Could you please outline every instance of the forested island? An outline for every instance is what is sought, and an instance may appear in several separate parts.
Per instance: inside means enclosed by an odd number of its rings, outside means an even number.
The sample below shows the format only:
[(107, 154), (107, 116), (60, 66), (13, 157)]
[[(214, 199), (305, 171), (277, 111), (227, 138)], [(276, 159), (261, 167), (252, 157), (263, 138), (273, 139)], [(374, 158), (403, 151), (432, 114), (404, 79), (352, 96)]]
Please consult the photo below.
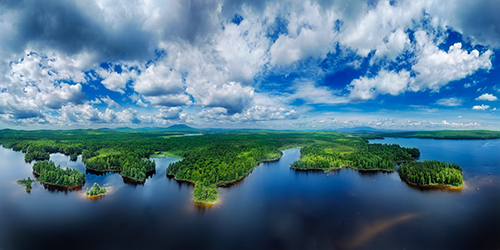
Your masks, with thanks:
[(88, 187), (86, 191), (86, 196), (89, 198), (93, 198), (98, 197), (103, 195), (107, 192), (107, 188), (100, 187), (96, 182), (95, 182), (93, 186), (89, 189)]
[(396, 165), (405, 162), (410, 162), (420, 155), (418, 148), (405, 148), (398, 145), (376, 144), (365, 144), (357, 145), (356, 150), (346, 145), (347, 141), (344, 145), (328, 144), (316, 144), (305, 147), (301, 149), (301, 156), (300, 160), (293, 163), (290, 168), (302, 170), (322, 170), (326, 172), (344, 167), (350, 167), (359, 170), (375, 170), (392, 171), (396, 169)]
[(430, 160), (432, 161), (415, 162), (417, 161), (404, 164), (396, 170), (403, 179), (412, 184), (420, 186), (427, 186), (446, 185), (454, 187), (461, 187), (463, 184), (462, 168), (458, 164), (441, 162), (442, 161)]
[(35, 180), (30, 178), (29, 176), (27, 179), (18, 180), (17, 183), (25, 186), (25, 190), (29, 193), (31, 191), (32, 187), (31, 183), (35, 182)]
[(38, 181), (45, 184), (60, 186), (65, 187), (72, 187), (82, 185), (85, 181), (85, 174), (74, 169), (69, 168), (63, 169), (59, 166), (55, 166), (53, 161), (44, 160), (36, 162), (33, 166), (33, 171), (38, 177)]
[(126, 132), (107, 130), (20, 131), (10, 130), (0, 130), (0, 143), (5, 147), (24, 152), (26, 161), (37, 161), (33, 168), (34, 172), (40, 174), (39, 181), (64, 186), (80, 184), (84, 181), (84, 175), (75, 170), (64, 170), (48, 160), (50, 153), (61, 153), (76, 159), (81, 153), (83, 162), (88, 170), (104, 172), (111, 171), (119, 172), (123, 176), (139, 182), (144, 182), (148, 173), (155, 170), (155, 163), (148, 158), (160, 154), (158, 153), (182, 157), (180, 161), (170, 164), (166, 171), (167, 176), (194, 184), (193, 201), (200, 203), (215, 203), (218, 199), (217, 187), (230, 185), (246, 176), (261, 162), (279, 160), (284, 149), (301, 146), (301, 159), (290, 166), (301, 171), (314, 169), (326, 171), (347, 166), (360, 170), (373, 170), (394, 171), (397, 164), (413, 162), (421, 153), (415, 148), (406, 148), (396, 145), (370, 144), (365, 137), (330, 131), (316, 132), (207, 132), (197, 136), (171, 136), (172, 132), (155, 131), (151, 132)]

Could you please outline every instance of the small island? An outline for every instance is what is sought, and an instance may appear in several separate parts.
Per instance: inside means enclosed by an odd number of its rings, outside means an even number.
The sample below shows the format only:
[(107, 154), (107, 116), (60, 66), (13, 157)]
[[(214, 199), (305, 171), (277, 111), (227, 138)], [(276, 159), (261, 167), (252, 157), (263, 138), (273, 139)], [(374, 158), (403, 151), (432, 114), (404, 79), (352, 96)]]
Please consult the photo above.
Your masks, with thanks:
[(31, 183), (35, 182), (35, 180), (30, 178), (29, 176), (28, 179), (24, 179), (20, 180), (17, 181), (18, 184), (25, 185), (25, 191), (29, 193), (31, 191), (32, 187)]
[(55, 166), (55, 162), (45, 160), (36, 162), (33, 166), (33, 173), (37, 175), (40, 182), (46, 184), (55, 186), (68, 187), (76, 187), (82, 185), (85, 181), (85, 174), (74, 169), (69, 168), (63, 169), (59, 166)]
[(107, 191), (107, 188), (101, 187), (95, 182), (93, 186), (89, 189), (90, 188), (87, 188), (86, 193), (86, 197), (91, 198), (96, 198), (100, 196), (104, 196)]
[(416, 161), (404, 164), (396, 170), (405, 181), (411, 184), (419, 186), (426, 186), (437, 187), (441, 186), (458, 187), (462, 187), (464, 182), (463, 183), (462, 169), (457, 163), (449, 163), (433, 160), (427, 160), (429, 161), (418, 162)]

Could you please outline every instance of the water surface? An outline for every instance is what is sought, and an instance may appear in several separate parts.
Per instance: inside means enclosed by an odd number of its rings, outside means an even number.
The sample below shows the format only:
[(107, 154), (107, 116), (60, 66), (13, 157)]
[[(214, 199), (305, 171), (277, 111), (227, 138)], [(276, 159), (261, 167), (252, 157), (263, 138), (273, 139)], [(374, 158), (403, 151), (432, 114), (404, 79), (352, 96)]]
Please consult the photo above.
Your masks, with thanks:
[[(290, 163), (298, 159), (300, 154), (298, 149), (285, 150), (281, 161), (261, 164), (244, 180), (228, 188), (219, 188), (221, 202), (211, 207), (197, 206), (192, 202), (192, 186), (166, 177), (165, 170), (170, 162), (178, 160), (174, 158), (155, 159), (158, 170), (142, 185), (125, 184), (120, 174), (110, 173), (102, 175), (86, 174), (86, 184), (82, 190), (71, 192), (48, 190), (36, 182), (30, 194), (14, 181), (32, 176), (30, 163), (25, 163), (22, 153), (0, 147), (0, 249), (31, 249), (50, 248), (99, 249), (300, 249), (308, 248), (327, 249), (492, 249), (499, 248), (500, 224), (500, 184), (500, 140), (469, 141), (414, 139), (389, 139), (372, 141), (420, 148), (422, 154), (419, 160), (434, 159), (458, 163), (463, 167), (466, 187), (461, 191), (423, 190), (411, 187), (401, 181), (397, 173), (366, 172), (344, 169), (329, 173), (296, 171), (289, 168)], [(84, 189), (95, 182), (113, 188), (112, 192), (97, 201), (84, 198)], [(51, 159), (62, 165), (85, 171), (80, 157), (77, 162), (70, 162), (69, 157), (59, 154), (52, 154)]]

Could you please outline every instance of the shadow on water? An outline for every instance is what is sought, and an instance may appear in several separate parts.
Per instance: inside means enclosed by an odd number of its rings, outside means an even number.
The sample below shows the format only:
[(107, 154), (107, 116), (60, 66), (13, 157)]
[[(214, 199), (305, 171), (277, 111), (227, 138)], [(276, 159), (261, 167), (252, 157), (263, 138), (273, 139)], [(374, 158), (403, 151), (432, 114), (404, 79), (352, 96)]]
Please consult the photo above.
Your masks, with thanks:
[(467, 187), (465, 181), (462, 187), (453, 187), (446, 185), (437, 185), (429, 186), (431, 185), (421, 186), (410, 183), (405, 179), (401, 176), (399, 176), (402, 182), (403, 182), (408, 186), (413, 189), (418, 190), (422, 192), (435, 192), (440, 191), (455, 192), (457, 193), (462, 192), (463, 189)]
[(111, 171), (98, 171), (92, 170), (87, 168), (85, 172), (86, 174), (90, 174), (99, 176), (103, 176), (109, 173), (117, 173), (121, 172), (119, 170)]
[(62, 192), (66, 193), (70, 192), (81, 191), (83, 188), (83, 184), (75, 187), (68, 187), (56, 186), (48, 184), (43, 183), (42, 186), (47, 190), (51, 192)]

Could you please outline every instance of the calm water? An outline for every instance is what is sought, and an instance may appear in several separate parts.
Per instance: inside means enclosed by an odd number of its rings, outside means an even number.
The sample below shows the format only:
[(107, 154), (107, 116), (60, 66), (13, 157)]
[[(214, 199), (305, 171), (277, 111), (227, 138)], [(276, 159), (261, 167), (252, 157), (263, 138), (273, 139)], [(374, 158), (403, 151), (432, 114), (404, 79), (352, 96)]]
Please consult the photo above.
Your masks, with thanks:
[[(229, 188), (219, 188), (222, 202), (212, 207), (200, 207), (193, 204), (191, 197), (193, 186), (166, 178), (165, 169), (174, 158), (156, 159), (157, 171), (142, 185), (125, 184), (120, 175), (111, 173), (99, 176), (87, 173), (85, 186), (81, 191), (65, 192), (46, 189), (37, 182), (29, 195), (15, 181), (32, 175), (31, 164), (25, 163), (23, 153), (0, 148), (0, 249), (240, 249), (495, 249), (500, 248), (500, 140), (470, 141), (404, 139), (373, 140), (379, 143), (391, 143), (420, 148), (422, 154), (419, 160), (434, 159), (458, 163), (463, 167), (466, 187), (461, 191), (425, 190), (413, 188), (402, 182), (396, 173), (361, 172), (345, 169), (327, 174), (320, 172), (300, 172), (289, 169), (289, 164), (300, 157), (298, 149), (286, 150), (281, 160), (277, 162), (261, 164), (243, 181)], [(89, 200), (84, 197), (84, 189), (95, 182), (112, 187), (112, 191), (100, 200)], [(80, 158), (77, 162), (70, 162), (68, 156), (53, 154), (51, 159), (64, 166), (85, 170)]]

